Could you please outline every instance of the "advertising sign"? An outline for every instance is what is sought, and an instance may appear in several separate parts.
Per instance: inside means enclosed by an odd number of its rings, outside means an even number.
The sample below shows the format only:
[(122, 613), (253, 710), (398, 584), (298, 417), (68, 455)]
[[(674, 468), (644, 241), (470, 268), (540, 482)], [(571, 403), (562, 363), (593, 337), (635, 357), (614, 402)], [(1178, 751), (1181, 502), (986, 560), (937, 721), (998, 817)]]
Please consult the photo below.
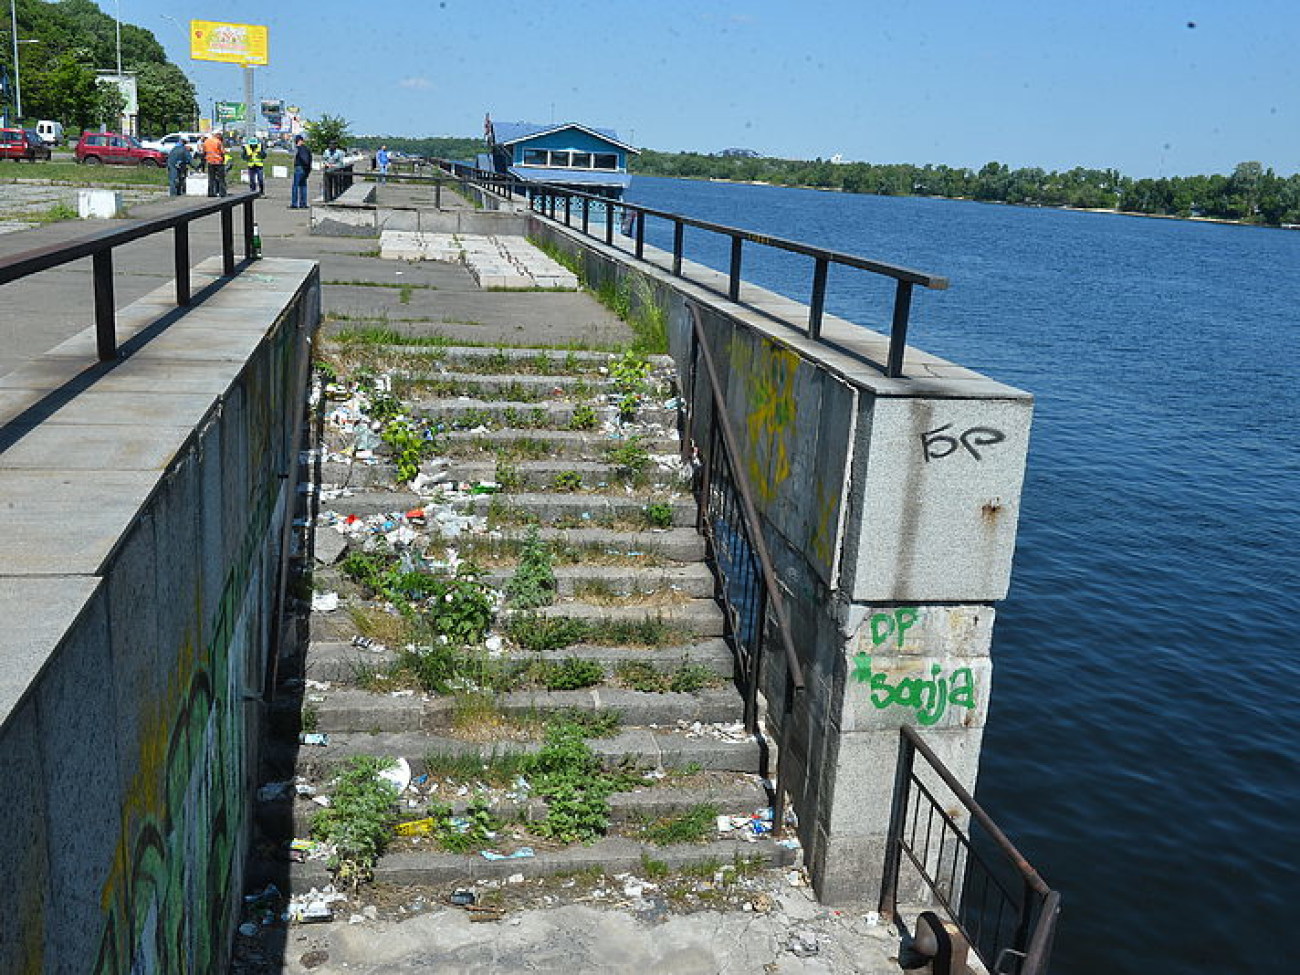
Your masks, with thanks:
[(190, 25), (191, 59), (251, 65), (268, 65), (268, 28), (263, 26), (192, 20)]

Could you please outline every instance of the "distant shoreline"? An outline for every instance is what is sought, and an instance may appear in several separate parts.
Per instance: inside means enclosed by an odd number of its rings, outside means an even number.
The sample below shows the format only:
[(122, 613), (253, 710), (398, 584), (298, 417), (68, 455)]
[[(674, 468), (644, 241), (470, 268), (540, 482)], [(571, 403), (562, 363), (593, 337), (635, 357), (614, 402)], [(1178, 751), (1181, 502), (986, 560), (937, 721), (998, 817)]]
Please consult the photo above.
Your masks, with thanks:
[[(996, 200), (978, 200), (968, 197), (939, 196), (927, 194), (908, 194), (894, 198), (916, 198), (937, 200), (971, 202), (987, 205), (1008, 206), (1029, 209), (1046, 209), (1085, 213), (1109, 214), (1140, 218), (1218, 224), (1261, 229), (1284, 230), (1300, 230), (1300, 225), (1283, 224), (1279, 226), (1224, 218), (1145, 213), (1121, 210), (1117, 208), (1093, 208), (1033, 203), (1012, 203)], [(645, 173), (633, 173), (632, 177), (668, 178), (702, 182), (798, 189), (846, 195), (889, 197), (893, 194), (850, 193), (840, 188), (776, 183), (760, 180), (738, 180), (720, 177), (692, 176), (669, 176)]]

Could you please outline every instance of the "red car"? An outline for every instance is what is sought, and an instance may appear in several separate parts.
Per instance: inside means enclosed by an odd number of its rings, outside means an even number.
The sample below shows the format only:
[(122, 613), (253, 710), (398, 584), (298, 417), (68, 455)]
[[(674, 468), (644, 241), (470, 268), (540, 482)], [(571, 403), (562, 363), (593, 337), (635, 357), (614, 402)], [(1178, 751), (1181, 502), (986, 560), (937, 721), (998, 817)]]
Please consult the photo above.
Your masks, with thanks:
[(52, 157), (50, 150), (34, 131), (17, 128), (0, 128), (0, 159), (27, 160), (35, 163), (37, 158), (48, 160)]
[(166, 154), (156, 150), (143, 147), (135, 137), (109, 132), (88, 131), (83, 132), (74, 152), (76, 160), (88, 165), (111, 164), (122, 165), (165, 166)]

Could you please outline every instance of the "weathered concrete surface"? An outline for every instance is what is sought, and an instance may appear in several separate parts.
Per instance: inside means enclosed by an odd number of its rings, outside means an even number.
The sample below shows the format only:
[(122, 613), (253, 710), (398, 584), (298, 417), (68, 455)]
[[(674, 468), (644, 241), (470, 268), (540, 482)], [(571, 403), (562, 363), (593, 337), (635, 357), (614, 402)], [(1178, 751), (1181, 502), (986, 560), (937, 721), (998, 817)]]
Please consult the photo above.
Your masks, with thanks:
[(223, 969), (240, 900), (257, 714), (247, 706), (263, 681), (282, 525), (292, 496), (282, 476), (297, 451), (297, 403), (301, 401), (309, 340), (319, 319), (319, 284), (314, 264), (269, 260), (219, 281), (219, 264), (199, 265), (192, 308), (178, 314), (168, 286), (120, 312), (118, 335), (123, 356), (109, 364), (95, 362), (93, 331), (47, 336), (48, 352), (28, 351), (0, 376), (0, 487), (7, 530), (0, 534), (0, 675), (0, 808), (7, 826), (0, 844), (0, 971), (195, 971)]
[(898, 944), (884, 925), (868, 926), (863, 915), (828, 911), (818, 906), (803, 890), (777, 891), (771, 913), (711, 912), (665, 917), (649, 899), (632, 898), (627, 909), (616, 912), (585, 906), (568, 906), (508, 914), (502, 921), (475, 924), (467, 912), (443, 907), (403, 921), (297, 929), (286, 953), (285, 975), (310, 972), (327, 975), (438, 971), (488, 973), (667, 973), (674, 975), (748, 975), (761, 972), (779, 975), (841, 975), (897, 972), (897, 965), (889, 959)]

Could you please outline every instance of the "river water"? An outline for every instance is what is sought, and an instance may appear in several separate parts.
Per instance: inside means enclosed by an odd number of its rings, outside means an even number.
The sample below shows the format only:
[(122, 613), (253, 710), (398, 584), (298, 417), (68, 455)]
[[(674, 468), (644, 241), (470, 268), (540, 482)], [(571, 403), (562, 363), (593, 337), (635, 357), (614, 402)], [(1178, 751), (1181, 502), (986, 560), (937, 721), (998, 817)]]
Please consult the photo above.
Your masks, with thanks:
[[(1295, 969), (1294, 899), (1300, 894), (1300, 553), (1300, 314), (1300, 232), (938, 200), (845, 195), (800, 190), (637, 177), (627, 197), (634, 202), (950, 276), (949, 292), (914, 292), (911, 343), (1035, 394), (1036, 405), (1011, 594), (1000, 606), (994, 633), (995, 683), (977, 796), (1065, 901), (1052, 970), (1058, 975), (1212, 973)], [(832, 268), (827, 310), (861, 323), (887, 323), (891, 290), (864, 273)], [(806, 301), (812, 263), (746, 245), (745, 278)], [(727, 244), (688, 230), (686, 257), (726, 269)], [(646, 240), (670, 249), (669, 225), (651, 220)]]

